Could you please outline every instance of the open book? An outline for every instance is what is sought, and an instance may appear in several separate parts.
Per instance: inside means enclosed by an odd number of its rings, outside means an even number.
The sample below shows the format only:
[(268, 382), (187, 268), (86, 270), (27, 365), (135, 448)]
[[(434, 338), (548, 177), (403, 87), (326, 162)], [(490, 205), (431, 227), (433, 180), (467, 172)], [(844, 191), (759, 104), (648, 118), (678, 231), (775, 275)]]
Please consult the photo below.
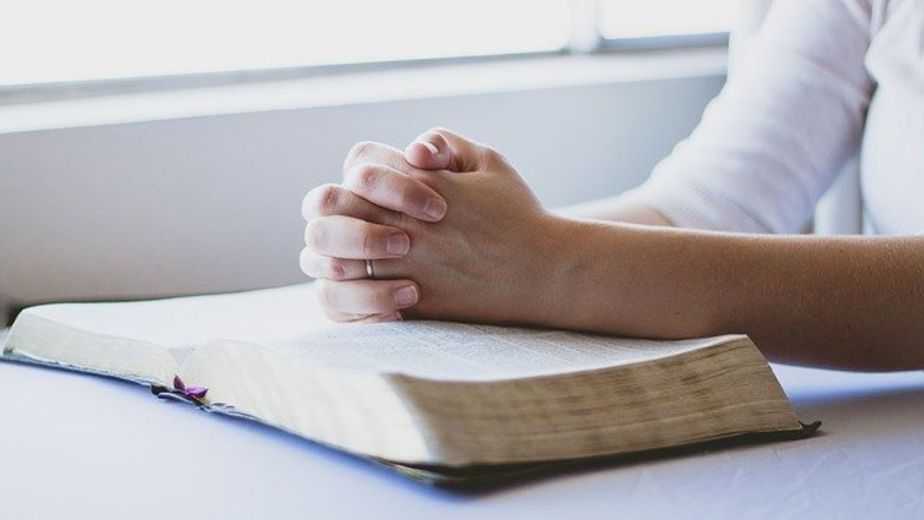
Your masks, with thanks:
[(126, 379), (148, 385), (159, 395), (186, 400), (206, 409), (249, 418), (346, 451), (395, 464), (415, 476), (459, 475), (458, 469), (567, 460), (663, 448), (759, 432), (799, 433), (804, 430), (763, 356), (746, 336), (736, 335), (676, 341), (655, 341), (607, 337), (567, 332), (426, 321), (379, 324), (332, 324), (322, 318), (310, 284), (233, 294), (122, 303), (58, 304), (28, 308), (18, 316), (2, 350), (5, 359), (56, 366)]

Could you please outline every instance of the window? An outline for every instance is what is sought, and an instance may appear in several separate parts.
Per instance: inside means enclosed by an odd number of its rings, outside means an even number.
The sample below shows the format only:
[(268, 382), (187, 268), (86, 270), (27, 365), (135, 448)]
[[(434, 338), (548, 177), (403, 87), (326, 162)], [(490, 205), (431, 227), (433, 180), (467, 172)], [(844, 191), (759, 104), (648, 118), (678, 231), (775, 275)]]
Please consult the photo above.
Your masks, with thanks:
[[(246, 73), (318, 66), (564, 51), (574, 39), (577, 11), (595, 18), (584, 24), (607, 40), (678, 34), (726, 32), (732, 0), (464, 0), (397, 0), (390, 2), (371, 0), (82, 0), (74, 3), (57, 0), (13, 0), (6, 5), (0, 23), (0, 87), (28, 88), (35, 85), (116, 79), (124, 80), (234, 72), (227, 81)], [(586, 51), (594, 45), (574, 47)]]
[(20, 0), (0, 18), (0, 48), (8, 51), (0, 71), (0, 85), (25, 84), (297, 67), (318, 65), (560, 50), (567, 42), (568, 6), (566, 0), (467, 0), (463, 2), (404, 0), (393, 2), (362, 0), (311, 1), (287, 0), (234, 1), (230, 0), (82, 0), (74, 3), (55, 0)]

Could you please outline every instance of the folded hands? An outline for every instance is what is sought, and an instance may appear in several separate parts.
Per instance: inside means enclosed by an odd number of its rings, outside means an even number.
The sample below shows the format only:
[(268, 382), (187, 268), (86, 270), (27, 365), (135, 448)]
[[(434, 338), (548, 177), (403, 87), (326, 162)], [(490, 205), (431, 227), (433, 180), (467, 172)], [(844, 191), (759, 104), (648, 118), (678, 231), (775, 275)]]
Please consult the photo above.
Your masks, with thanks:
[[(316, 187), (304, 197), (305, 247), (299, 260), (305, 274), (319, 279), (319, 296), (330, 318), (337, 321), (385, 321), (410, 318), (454, 319), (506, 323), (536, 322), (554, 284), (550, 278), (556, 267), (553, 257), (565, 238), (558, 218), (545, 211), (522, 178), (496, 150), (439, 127), (426, 132), (402, 151), (380, 143), (364, 142), (354, 146), (345, 161), (343, 183)], [(374, 279), (368, 278), (366, 261), (373, 262)]]

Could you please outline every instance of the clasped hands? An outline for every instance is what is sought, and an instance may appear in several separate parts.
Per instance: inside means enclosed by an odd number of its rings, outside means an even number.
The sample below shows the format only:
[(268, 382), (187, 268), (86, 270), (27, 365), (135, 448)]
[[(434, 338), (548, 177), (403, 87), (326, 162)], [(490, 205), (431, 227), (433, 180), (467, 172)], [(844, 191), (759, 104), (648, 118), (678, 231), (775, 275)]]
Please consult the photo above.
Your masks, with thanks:
[[(306, 246), (299, 257), (303, 272), (319, 280), (317, 293), (328, 317), (336, 321), (378, 322), (412, 318), (509, 323), (541, 323), (543, 307), (553, 289), (550, 274), (556, 270), (552, 254), (561, 247), (560, 219), (545, 211), (522, 178), (496, 150), (439, 127), (421, 135), (403, 151), (380, 143), (364, 142), (353, 146), (344, 163), (342, 184), (327, 184), (311, 190), (303, 201)], [(375, 278), (368, 278), (366, 260), (373, 261)]]

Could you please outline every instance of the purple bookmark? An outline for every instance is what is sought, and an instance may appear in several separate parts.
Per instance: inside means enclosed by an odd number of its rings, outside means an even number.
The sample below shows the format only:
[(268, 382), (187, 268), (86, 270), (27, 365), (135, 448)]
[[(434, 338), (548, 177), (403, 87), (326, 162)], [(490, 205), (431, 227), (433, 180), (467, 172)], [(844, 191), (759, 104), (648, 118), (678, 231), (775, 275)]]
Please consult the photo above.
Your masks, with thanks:
[(151, 392), (161, 398), (166, 398), (190, 402), (200, 407), (207, 408), (208, 404), (205, 400), (208, 388), (200, 386), (187, 386), (178, 375), (173, 378), (173, 389), (158, 385), (151, 385)]
[(176, 374), (173, 380), (174, 391), (179, 393), (188, 398), (193, 400), (200, 401), (204, 398), (208, 390), (206, 387), (196, 386), (186, 386), (179, 376)]

